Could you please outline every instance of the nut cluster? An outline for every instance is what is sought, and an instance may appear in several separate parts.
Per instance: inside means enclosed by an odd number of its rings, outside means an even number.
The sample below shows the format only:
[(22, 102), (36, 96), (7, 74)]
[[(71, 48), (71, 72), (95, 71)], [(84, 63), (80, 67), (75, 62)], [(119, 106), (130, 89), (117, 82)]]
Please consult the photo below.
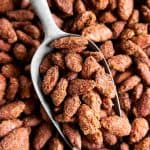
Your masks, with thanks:
[[(150, 132), (149, 128), (150, 120), (150, 27), (150, 0), (67, 0), (48, 0), (48, 3), (53, 13), (53, 17), (57, 25), (66, 32), (81, 34), (82, 38), (59, 39), (50, 44), (57, 50), (45, 56), (39, 69), (41, 74), (43, 92), (52, 107), (55, 118), (60, 123), (65, 136), (69, 139), (71, 144), (78, 148), (91, 150), (110, 149), (131, 150), (129, 149), (140, 150), (150, 150)], [(57, 133), (40, 104), (33, 88), (29, 72), (31, 59), (43, 39), (42, 26), (33, 10), (29, 0), (1, 0), (0, 3), (0, 138), (0, 150), (27, 150), (31, 149), (40, 150), (63, 150), (68, 149)], [(109, 76), (101, 63), (104, 55), (107, 60), (111, 69), (119, 95), (122, 111), (122, 117), (118, 117), (114, 110), (114, 89)], [(91, 51), (88, 46), (89, 39), (97, 43), (102, 52)]]

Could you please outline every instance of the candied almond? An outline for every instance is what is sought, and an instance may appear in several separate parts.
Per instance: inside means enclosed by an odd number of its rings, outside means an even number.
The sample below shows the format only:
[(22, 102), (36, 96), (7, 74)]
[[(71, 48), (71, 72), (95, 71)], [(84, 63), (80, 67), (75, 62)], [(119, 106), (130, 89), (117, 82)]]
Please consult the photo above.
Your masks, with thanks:
[(124, 21), (116, 21), (116, 22), (112, 24), (111, 28), (113, 36), (113, 39), (117, 39), (120, 35), (124, 29), (126, 22)]
[(130, 16), (132, 13), (134, 5), (134, 0), (119, 0), (118, 3), (118, 15), (119, 15), (121, 19), (126, 20), (128, 20)]
[(6, 93), (6, 98), (11, 101), (14, 100), (19, 89), (19, 82), (17, 78), (13, 77), (11, 77), (9, 83)]
[(14, 56), (15, 56), (17, 60), (25, 60), (25, 59), (27, 56), (27, 51), (26, 47), (22, 44), (21, 43), (17, 43), (17, 45), (16, 43), (13, 49)]
[(99, 119), (100, 119), (100, 114), (101, 104), (102, 102), (99, 94), (95, 91), (92, 90), (90, 91), (85, 94), (83, 94), (82, 98), (83, 102), (89, 106), (94, 112), (96, 117)]
[(138, 70), (141, 77), (145, 82), (146, 84), (150, 85), (150, 70), (148, 66), (144, 63), (140, 62), (137, 62), (137, 70)]
[(20, 21), (28, 21), (33, 19), (34, 17), (33, 11), (32, 13), (30, 10), (23, 9), (21, 10), (15, 10), (7, 12), (7, 14), (8, 18), (13, 20)]
[(68, 93), (71, 95), (81, 95), (86, 93), (91, 90), (95, 87), (95, 83), (94, 80), (89, 80), (79, 79), (75, 79), (71, 81), (70, 82), (68, 89)]
[(132, 71), (131, 70), (127, 70), (127, 71), (119, 73), (115, 76), (115, 83), (119, 84), (130, 77), (132, 75)]
[(45, 56), (40, 65), (39, 70), (41, 74), (45, 74), (47, 71), (51, 66), (50, 59), (51, 55), (49, 54)]
[(103, 24), (95, 24), (97, 25), (92, 25), (83, 29), (82, 34), (82, 36), (89, 40), (91, 40), (95, 42), (103, 42), (112, 38), (112, 33), (110, 29), (106, 26)]
[(145, 92), (144, 90), (144, 93), (143, 93), (141, 98), (138, 102), (135, 109), (136, 113), (135, 115), (140, 117), (144, 117), (150, 114), (150, 88), (147, 88)]
[(6, 64), (2, 66), (1, 71), (3, 75), (7, 78), (16, 77), (20, 74), (19, 68), (16, 68), (18, 67), (13, 64)]
[(133, 55), (137, 52), (138, 52), (142, 49), (140, 47), (135, 44), (135, 43), (130, 40), (125, 40), (127, 41), (123, 41), (121, 44), (122, 51), (123, 49), (127, 54), (128, 55)]
[(106, 59), (107, 59), (113, 56), (115, 52), (112, 41), (110, 40), (109, 40), (105, 42), (100, 46), (100, 51), (102, 52)]
[(118, 55), (116, 55), (109, 58), (108, 63), (110, 67), (118, 71), (123, 72), (128, 68), (129, 68), (132, 63), (132, 61), (130, 57), (126, 55), (120, 54)]
[(81, 37), (69, 36), (71, 37), (65, 37), (58, 39), (57, 39), (51, 42), (53, 43), (50, 43), (50, 47), (51, 46), (55, 48), (65, 49), (64, 48), (70, 49), (78, 47), (84, 46), (88, 44), (88, 42), (85, 38)]
[(69, 139), (71, 144), (75, 147), (79, 149), (81, 149), (81, 136), (78, 130), (72, 127), (67, 124), (63, 124), (63, 132), (65, 136)]
[(141, 98), (143, 91), (144, 86), (142, 85), (144, 84), (140, 83), (134, 87), (133, 91), (132, 96), (135, 101)]
[(25, 128), (24, 127), (16, 129), (11, 132), (1, 140), (0, 145), (0, 150), (29, 150), (30, 145), (29, 141), (29, 137), (31, 130), (30, 128)]
[(77, 111), (80, 106), (81, 103), (80, 100), (79, 96), (74, 96), (66, 98), (66, 100), (64, 102), (63, 115), (65, 120), (69, 118), (73, 117), (74, 113), (75, 115)]
[(43, 148), (46, 143), (50, 138), (52, 135), (52, 131), (51, 127), (47, 124), (46, 123), (42, 123), (38, 128), (36, 132), (35, 136), (33, 140), (33, 148), (34, 146), (35, 150), (39, 150)]
[(29, 21), (11, 21), (13, 28), (18, 29), (23, 29), (24, 27), (25, 26), (31, 24), (31, 22)]
[(133, 143), (138, 142), (142, 139), (144, 138), (147, 133), (149, 129), (149, 125), (147, 120), (143, 118), (137, 118), (135, 119), (134, 119), (131, 125), (132, 126), (130, 136), (130, 141)]
[(3, 39), (8, 41), (8, 43), (11, 43), (9, 44), (16, 42), (17, 40), (17, 36), (14, 29), (13, 30), (12, 24), (9, 22), (10, 21), (4, 18), (0, 18), (0, 29), (1, 33), (0, 31), (0, 37)]
[(82, 69), (81, 74), (83, 78), (90, 78), (95, 71), (96, 73), (96, 70), (101, 66), (99, 64), (93, 56), (90, 56), (86, 58), (83, 64), (83, 65)]
[(59, 76), (59, 71), (57, 66), (52, 66), (54, 67), (50, 67), (47, 71), (42, 82), (42, 91), (45, 92), (43, 93), (47, 95), (52, 91), (56, 84), (58, 80)]
[(128, 119), (125, 117), (120, 117), (115, 115), (113, 116), (106, 117), (101, 119), (101, 123), (102, 127), (106, 129), (111, 133), (117, 136), (125, 136), (129, 135), (131, 130), (131, 126)]
[(137, 59), (137, 60), (145, 63), (149, 66), (150, 66), (150, 61), (148, 57), (141, 47), (136, 44), (130, 40), (125, 40), (127, 41), (123, 41), (120, 46), (121, 46), (121, 48), (127, 55), (131, 55)]
[(33, 39), (39, 39), (40, 37), (40, 30), (34, 25), (29, 25), (31, 24), (27, 25), (23, 28), (26, 33), (30, 35)]
[(38, 47), (40, 44), (38, 40), (33, 40), (31, 36), (27, 34), (20, 30), (17, 30), (16, 32), (18, 39), (18, 40), (27, 45), (33, 46), (34, 47)]
[(131, 40), (142, 48), (146, 48), (146, 47), (150, 46), (150, 35), (148, 34), (139, 34), (141, 35), (134, 36)]
[(92, 134), (97, 133), (99, 128), (100, 128), (100, 123), (99, 121), (94, 114), (94, 111), (91, 109), (90, 108), (88, 105), (84, 104), (82, 104), (79, 109), (78, 113), (79, 125), (81, 130), (83, 131), (84, 135)]
[(9, 103), (0, 107), (0, 119), (5, 120), (10, 119), (14, 119), (19, 117), (24, 110), (25, 108), (25, 104), (21, 101), (16, 101)]
[(134, 75), (130, 77), (121, 84), (118, 90), (120, 92), (118, 93), (123, 93), (133, 89), (141, 80), (137, 75)]
[(80, 31), (84, 29), (86, 27), (91, 26), (89, 25), (94, 25), (96, 22), (96, 15), (91, 11), (86, 11), (80, 14), (75, 18), (72, 26), (72, 30), (75, 32), (76, 31)]
[(58, 83), (57, 83), (55, 88), (51, 93), (50, 95), (53, 103), (54, 103), (55, 106), (59, 106), (64, 100), (67, 94), (68, 81), (64, 78), (61, 78)]
[(17, 119), (13, 119), (11, 120), (6, 120), (1, 122), (0, 125), (0, 137), (6, 136), (7, 134), (13, 130), (22, 126), (23, 124), (23, 122), (21, 120)]
[(68, 68), (69, 69), (74, 72), (80, 72), (82, 69), (82, 64), (83, 60), (81, 56), (82, 55), (80, 55), (76, 53), (68, 53), (65, 57), (65, 61), (66, 65)]
[(25, 77), (27, 76), (22, 75), (19, 77), (20, 91), (20, 96), (22, 99), (29, 98), (30, 98), (31, 94), (31, 80), (30, 82), (29, 78)]
[(131, 100), (128, 93), (123, 93), (119, 95), (120, 104), (122, 109), (127, 113), (131, 110)]
[(110, 75), (111, 74), (106, 73), (102, 71), (100, 70), (102, 69), (98, 69), (96, 72), (95, 81), (96, 79), (96, 88), (98, 89), (99, 93), (100, 93), (105, 96), (110, 98), (114, 98), (115, 96), (115, 92), (116, 92), (114, 84)]
[(73, 4), (74, 0), (62, 0), (64, 1), (60, 0), (54, 0), (54, 1), (56, 4), (58, 8), (59, 9), (64, 13), (69, 16), (72, 15), (73, 15)]

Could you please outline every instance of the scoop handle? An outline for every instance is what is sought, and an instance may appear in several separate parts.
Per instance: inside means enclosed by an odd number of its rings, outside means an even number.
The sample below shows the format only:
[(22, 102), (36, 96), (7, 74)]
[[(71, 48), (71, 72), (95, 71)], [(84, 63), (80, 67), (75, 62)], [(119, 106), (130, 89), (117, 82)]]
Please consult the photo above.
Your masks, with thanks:
[(31, 0), (31, 3), (39, 18), (42, 24), (45, 35), (45, 38), (50, 38), (54, 39), (65, 34), (66, 33), (61, 30), (61, 28), (60, 30), (57, 26), (52, 16), (52, 14), (47, 2), (47, 0)]

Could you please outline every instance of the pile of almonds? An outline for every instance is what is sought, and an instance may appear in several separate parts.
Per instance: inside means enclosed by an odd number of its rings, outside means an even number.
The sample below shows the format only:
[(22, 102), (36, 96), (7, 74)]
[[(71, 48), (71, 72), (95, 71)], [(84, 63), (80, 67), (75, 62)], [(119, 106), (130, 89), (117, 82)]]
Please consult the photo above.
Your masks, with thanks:
[[(97, 43), (101, 51), (107, 60), (111, 69), (119, 95), (122, 111), (122, 116), (118, 116), (114, 109), (114, 103), (113, 99), (99, 90), (98, 95), (89, 89), (90, 94), (86, 92), (83, 97), (73, 99), (82, 101), (82, 103), (76, 111), (79, 117), (69, 116), (69, 123), (64, 120), (63, 108), (59, 108), (60, 103), (54, 103), (49, 96), (50, 92), (54, 93), (60, 81), (65, 83), (72, 82), (72, 86), (69, 91), (71, 95), (78, 95), (81, 91), (76, 89), (76, 85), (80, 85), (81, 81), (91, 78), (91, 74), (84, 73), (83, 69), (86, 59), (91, 58), (95, 60), (102, 59), (101, 54), (95, 56), (95, 52), (91, 52), (85, 44), (81, 44), (78, 48), (73, 47), (57, 48), (57, 44), (53, 45), (57, 50), (62, 48), (61, 52), (55, 53), (51, 58), (51, 54), (45, 59), (43, 65), (40, 69), (42, 79), (46, 73), (47, 75), (49, 70), (54, 69), (55, 71), (60, 70), (64, 77), (63, 70), (67, 69), (71, 73), (67, 76), (58, 82), (57, 81), (46, 95), (50, 103), (54, 105), (54, 111), (57, 115), (55, 116), (62, 126), (64, 133), (71, 143), (79, 148), (91, 150), (109, 149), (128, 150), (132, 149), (137, 150), (150, 150), (150, 132), (149, 128), (150, 120), (150, 30), (150, 0), (62, 0), (48, 0), (49, 6), (52, 10), (54, 19), (59, 27), (68, 32), (80, 34), (86, 39), (92, 40)], [(61, 150), (68, 149), (61, 139), (49, 120), (46, 114), (41, 106), (33, 88), (30, 76), (30, 63), (33, 55), (43, 39), (42, 25), (34, 12), (29, 0), (1, 0), (0, 3), (0, 121), (0, 150), (40, 150), (44, 149), (53, 150)], [(86, 100), (93, 97), (93, 94), (101, 98), (100, 108), (94, 105), (91, 109), (91, 104)], [(70, 66), (73, 61), (70, 61), (70, 56), (72, 59), (72, 52), (79, 63), (77, 68)], [(75, 74), (79, 74), (82, 72), (83, 79), (76, 79)], [(94, 86), (95, 81), (93, 81), (90, 87)], [(80, 121), (79, 127), (75, 125)], [(65, 64), (59, 60), (65, 60)], [(66, 102), (66, 97), (64, 96), (64, 102)], [(97, 76), (101, 75), (100, 70), (99, 72)], [(100, 110), (97, 114), (94, 111)], [(91, 122), (88, 120), (91, 116)], [(62, 107), (66, 107), (63, 103)], [(92, 129), (96, 129), (97, 133)], [(92, 79), (94, 74), (92, 72)]]

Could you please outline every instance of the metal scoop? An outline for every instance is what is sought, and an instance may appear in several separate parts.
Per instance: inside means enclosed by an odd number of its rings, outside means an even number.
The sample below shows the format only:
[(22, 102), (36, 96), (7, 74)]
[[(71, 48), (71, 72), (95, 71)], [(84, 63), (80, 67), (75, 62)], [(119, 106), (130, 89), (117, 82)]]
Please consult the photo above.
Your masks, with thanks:
[[(32, 59), (31, 66), (31, 76), (33, 84), (34, 87), (37, 95), (44, 109), (49, 117), (49, 118), (57, 130), (64, 141), (68, 146), (71, 149), (75, 150), (76, 148), (72, 146), (64, 135), (59, 125), (55, 120), (52, 114), (52, 112), (50, 108), (49, 107), (48, 103), (45, 99), (43, 94), (41, 90), (41, 82), (39, 70), (39, 67), (45, 55), (53, 50), (53, 49), (46, 45), (55, 39), (57, 39), (66, 36), (78, 36), (80, 35), (72, 34), (64, 32), (57, 27), (52, 17), (51, 12), (48, 6), (47, 1), (48, 0), (31, 0), (32, 5), (35, 10), (37, 13), (38, 17), (39, 17), (44, 29), (45, 36), (44, 40), (37, 50)], [(118, 95), (116, 90), (116, 106), (118, 114), (119, 115), (121, 115), (121, 112), (119, 100)], [(104, 66), (109, 74), (111, 74), (110, 68), (109, 67), (105, 58), (104, 57), (103, 62)], [(91, 48), (92, 46), (95, 50), (99, 51), (99, 49), (95, 44), (94, 42), (90, 41), (89, 42)], [(112, 80), (114, 83), (113, 77)]]

